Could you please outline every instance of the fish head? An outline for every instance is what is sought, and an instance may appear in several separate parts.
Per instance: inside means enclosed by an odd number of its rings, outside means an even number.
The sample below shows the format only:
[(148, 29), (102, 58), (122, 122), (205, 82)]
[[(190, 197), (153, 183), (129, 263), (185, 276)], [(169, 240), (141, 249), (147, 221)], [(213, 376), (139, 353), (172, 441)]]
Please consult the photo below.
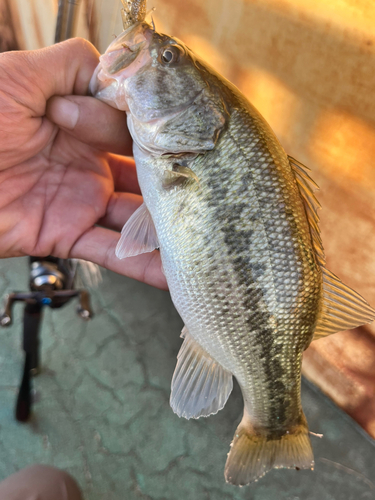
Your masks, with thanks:
[(213, 76), (185, 44), (176, 38), (159, 33), (148, 23), (142, 22), (129, 28), (116, 38), (100, 58), (100, 62), (91, 80), (90, 87), (92, 95), (128, 114), (128, 125), (134, 141), (144, 150), (158, 155), (163, 154), (199, 153), (213, 148), (227, 118), (227, 112), (223, 97), (210, 80)]

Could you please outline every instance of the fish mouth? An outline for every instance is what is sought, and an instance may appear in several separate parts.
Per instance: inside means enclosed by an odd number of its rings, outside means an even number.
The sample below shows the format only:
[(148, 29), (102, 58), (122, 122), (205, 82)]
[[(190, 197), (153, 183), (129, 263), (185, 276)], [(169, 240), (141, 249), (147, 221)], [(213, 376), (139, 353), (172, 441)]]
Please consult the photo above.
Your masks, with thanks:
[(99, 59), (99, 63), (90, 81), (89, 88), (91, 95), (120, 110), (129, 111), (124, 83), (126, 79), (135, 74), (140, 67), (151, 61), (148, 48), (154, 32), (151, 26), (146, 23), (137, 23), (126, 30), (115, 39)]

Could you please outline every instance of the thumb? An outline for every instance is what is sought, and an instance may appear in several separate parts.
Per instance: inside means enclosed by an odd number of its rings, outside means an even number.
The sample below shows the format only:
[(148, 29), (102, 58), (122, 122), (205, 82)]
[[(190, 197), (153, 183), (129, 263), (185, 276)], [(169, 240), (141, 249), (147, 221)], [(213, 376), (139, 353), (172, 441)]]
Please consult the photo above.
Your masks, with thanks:
[(61, 97), (55, 96), (50, 99), (47, 105), (46, 114), (47, 118), (72, 135), (82, 141), (101, 150), (124, 155), (132, 155), (132, 141), (127, 126), (125, 113), (106, 104), (92, 97), (84, 96), (71, 96)]

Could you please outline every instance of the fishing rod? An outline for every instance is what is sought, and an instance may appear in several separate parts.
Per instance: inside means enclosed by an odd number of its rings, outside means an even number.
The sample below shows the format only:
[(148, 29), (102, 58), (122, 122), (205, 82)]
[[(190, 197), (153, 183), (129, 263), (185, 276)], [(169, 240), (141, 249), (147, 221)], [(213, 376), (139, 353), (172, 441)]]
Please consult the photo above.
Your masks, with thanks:
[(23, 318), (23, 338), (22, 345), (24, 353), (24, 368), (16, 404), (15, 416), (18, 421), (25, 422), (29, 419), (32, 406), (32, 391), (31, 378), (39, 374), (40, 370), (40, 328), (43, 315), (43, 309), (47, 306), (53, 309), (61, 308), (73, 298), (79, 298), (78, 314), (85, 320), (90, 319), (93, 315), (90, 304), (89, 292), (84, 289), (75, 289), (74, 283), (77, 269), (77, 262), (67, 259), (62, 259), (50, 256), (46, 257), (29, 257), (29, 292), (12, 292), (6, 298), (4, 310), (0, 317), (0, 326), (9, 327), (13, 321), (13, 305), (18, 302), (25, 303)]
[(58, 10), (55, 33), (55, 43), (59, 43), (72, 37), (74, 33), (76, 22), (78, 15), (78, 8), (81, 0), (59, 0), (58, 5)]

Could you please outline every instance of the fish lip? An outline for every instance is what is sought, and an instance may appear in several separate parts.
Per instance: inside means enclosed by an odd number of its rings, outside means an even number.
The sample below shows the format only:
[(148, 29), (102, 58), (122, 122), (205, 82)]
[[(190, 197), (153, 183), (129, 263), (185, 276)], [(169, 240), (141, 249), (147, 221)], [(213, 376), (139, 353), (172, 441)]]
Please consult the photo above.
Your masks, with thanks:
[(94, 97), (112, 106), (113, 107), (117, 107), (115, 97), (117, 93), (119, 85), (115, 78), (108, 78), (102, 70), (100, 63), (96, 68), (91, 78), (89, 85), (89, 94)]
[(127, 98), (123, 85), (123, 81), (131, 75), (131, 66), (143, 52), (147, 49), (152, 37), (153, 31), (149, 24), (142, 22), (134, 25), (130, 27), (123, 32), (113, 41), (104, 54), (100, 56), (99, 63), (92, 76), (89, 85), (89, 93), (96, 98), (103, 101), (112, 106), (128, 112)]

